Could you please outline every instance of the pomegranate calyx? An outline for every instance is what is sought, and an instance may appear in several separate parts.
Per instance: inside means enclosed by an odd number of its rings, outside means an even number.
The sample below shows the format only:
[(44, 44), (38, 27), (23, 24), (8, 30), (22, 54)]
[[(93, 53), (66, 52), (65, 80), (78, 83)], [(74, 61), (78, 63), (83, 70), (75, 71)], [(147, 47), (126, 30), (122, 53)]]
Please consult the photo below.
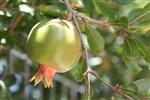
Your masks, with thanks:
[(45, 88), (48, 88), (53, 87), (53, 78), (56, 72), (56, 70), (49, 65), (41, 64), (40, 63), (38, 71), (30, 80), (30, 82), (34, 81), (34, 86), (36, 86), (41, 80), (43, 83)]

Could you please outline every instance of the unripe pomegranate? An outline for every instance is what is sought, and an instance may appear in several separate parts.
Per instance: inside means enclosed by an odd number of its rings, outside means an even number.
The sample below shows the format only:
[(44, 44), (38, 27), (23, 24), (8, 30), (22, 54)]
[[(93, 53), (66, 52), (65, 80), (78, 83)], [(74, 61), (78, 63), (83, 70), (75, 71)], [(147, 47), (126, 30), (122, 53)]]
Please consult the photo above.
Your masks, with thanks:
[(28, 37), (27, 42), (27, 49), (28, 53), (32, 60), (39, 64), (39, 69), (37, 73), (32, 77), (31, 81), (35, 80), (34, 81), (34, 85), (37, 85), (41, 80), (44, 84), (45, 88), (48, 88), (53, 86), (53, 85), (52, 81), (55, 74), (56, 73), (63, 73), (70, 70), (77, 62), (79, 59), (81, 55), (81, 46), (79, 37), (76, 33), (76, 31), (72, 23), (68, 21), (59, 19), (54, 19), (52, 20), (45, 20), (38, 23), (33, 27)]

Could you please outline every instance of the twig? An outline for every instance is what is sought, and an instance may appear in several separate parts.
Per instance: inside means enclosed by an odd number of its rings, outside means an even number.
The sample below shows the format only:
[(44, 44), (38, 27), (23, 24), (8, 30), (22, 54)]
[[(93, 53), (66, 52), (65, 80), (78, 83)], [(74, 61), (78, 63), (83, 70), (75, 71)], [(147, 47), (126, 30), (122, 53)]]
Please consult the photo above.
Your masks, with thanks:
[[(90, 100), (91, 96), (90, 95), (90, 85), (91, 87), (90, 82), (90, 74), (94, 75), (96, 78), (100, 80), (108, 86), (113, 90), (115, 90), (114, 87), (105, 81), (100, 77), (96, 74), (96, 72), (91, 71), (90, 67), (88, 63), (88, 55), (87, 50), (85, 46), (82, 38), (81, 33), (78, 22), (76, 17), (81, 17), (83, 19), (89, 21), (87, 22), (91, 22), (97, 24), (104, 25), (108, 22), (106, 21), (101, 21), (87, 17), (81, 14), (82, 13), (78, 13), (74, 11), (73, 11), (72, 7), (69, 2), (68, 0), (64, 0), (64, 4), (65, 4), (68, 10), (69, 14), (68, 13), (69, 17), (69, 21), (70, 19), (70, 15), (73, 19), (73, 21), (77, 30), (77, 32), (80, 38), (82, 49), (82, 53), (85, 60), (85, 62), (87, 69), (85, 73), (84, 74), (85, 81), (87, 86), (86, 85), (87, 95), (87, 100)], [(116, 91), (121, 94), (130, 100), (134, 100), (133, 98), (124, 93), (120, 90), (121, 91)]]
[(6, 1), (2, 1), (0, 0), (0, 9), (2, 9), (6, 7), (7, 5)]
[(121, 91), (118, 93), (122, 94), (122, 95), (130, 100), (137, 100), (129, 96)]
[(101, 32), (106, 33), (110, 33), (110, 34), (115, 32), (110, 31), (110, 27), (109, 29), (110, 26), (114, 28), (112, 29), (118, 30), (118, 27), (120, 30), (120, 27), (116, 26), (114, 26), (112, 22), (107, 20), (101, 20), (95, 19), (88, 17), (83, 14), (79, 12), (74, 11), (76, 16), (79, 17), (84, 21), (84, 20), (89, 23), (94, 24), (97, 26), (97, 30), (98, 28)]
[[(72, 14), (73, 21), (77, 30), (78, 35), (80, 38), (80, 40), (82, 48), (82, 54), (85, 61), (85, 66), (87, 67), (87, 71), (91, 70), (90, 69), (90, 67), (88, 63), (88, 55), (87, 48), (85, 46), (83, 41), (81, 32), (79, 26), (77, 19), (71, 5), (69, 2), (69, 0), (64, 0), (64, 2), (66, 6), (69, 13), (70, 14)], [(90, 82), (90, 77), (87, 73), (87, 78), (84, 79), (87, 79), (87, 83), (88, 87), (87, 85), (87, 91), (88, 95), (87, 96), (87, 100), (90, 100), (90, 96), (91, 98), (90, 93), (90, 85), (91, 87)]]
[[(115, 86), (114, 87), (100, 77), (99, 77), (97, 73), (93, 71), (88, 71), (84, 74), (90, 74), (96, 77), (96, 78), (104, 83), (113, 90), (114, 90)], [(120, 90), (121, 91), (117, 91), (117, 93), (119, 93), (125, 97), (130, 100), (135, 100), (135, 99), (131, 97), (124, 93)], [(119, 84), (118, 83), (118, 85), (119, 85)]]
[(21, 20), (24, 14), (25, 13), (20, 12), (11, 22), (8, 28), (8, 30), (10, 33), (14, 30)]
[(96, 78), (104, 83), (111, 88), (113, 88), (113, 86), (112, 86), (107, 82), (97, 75), (97, 73), (93, 71), (89, 71), (84, 74), (91, 74), (96, 77)]
[(90, 23), (92, 23), (101, 25), (105, 25), (109, 22), (107, 21), (94, 19), (86, 16), (79, 12), (74, 12), (74, 13), (76, 16), (81, 18), (89, 22)]

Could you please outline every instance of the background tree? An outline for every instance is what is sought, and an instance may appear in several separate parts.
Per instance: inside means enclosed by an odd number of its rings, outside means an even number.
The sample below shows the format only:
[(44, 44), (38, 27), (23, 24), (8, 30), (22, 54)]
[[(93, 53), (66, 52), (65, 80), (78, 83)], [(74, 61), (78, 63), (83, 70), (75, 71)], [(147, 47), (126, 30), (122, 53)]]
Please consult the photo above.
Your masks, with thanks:
[[(77, 29), (80, 36), (82, 33), (82, 41), (85, 46), (83, 47), (84, 55), (73, 69), (65, 74), (61, 74), (66, 78), (72, 81), (81, 85), (87, 85), (87, 87), (84, 96), (78, 96), (79, 100), (83, 98), (87, 100), (87, 99), (91, 98), (94, 100), (99, 100), (103, 99), (106, 100), (110, 99), (115, 100), (125, 99), (134, 100), (150, 100), (150, 69), (150, 54), (149, 50), (150, 44), (150, 4), (148, 0), (80, 0), (70, 0), (68, 3), (68, 0), (31, 0), (0, 0), (0, 87), (0, 98), (8, 100), (11, 99), (19, 100), (20, 98), (24, 99), (37, 99), (32, 95), (28, 98), (23, 93), (19, 92), (28, 90), (26, 87), (27, 83), (26, 80), (26, 76), (28, 79), (31, 71), (32, 76), (34, 72), (37, 68), (32, 66), (38, 66), (35, 64), (31, 64), (31, 67), (22, 67), (26, 64), (24, 60), (28, 61), (28, 64), (31, 63), (29, 59), (26, 55), (26, 41), (28, 34), (33, 26), (38, 22), (45, 19), (51, 19), (58, 18), (70, 20), (74, 22), (74, 25)], [(45, 96), (41, 98), (45, 100), (49, 99), (49, 93), (47, 89), (44, 89)], [(16, 55), (16, 57), (20, 57), (20, 59), (16, 59), (11, 57), (12, 54)], [(55, 95), (60, 96), (60, 91), (57, 91)], [(18, 51), (24, 53), (22, 54), (16, 53), (14, 49)], [(32, 90), (40, 89), (40, 86), (33, 89), (31, 84)], [(59, 87), (62, 85), (58, 84), (54, 86)], [(27, 74), (22, 73), (25, 69)], [(14, 63), (11, 65), (12, 58)], [(13, 84), (17, 87), (12, 88)], [(87, 70), (87, 67), (90, 67), (90, 70)], [(30, 72), (28, 72), (28, 68), (30, 68)], [(30, 93), (35, 92), (30, 90)], [(90, 78), (90, 84), (89, 84), (89, 76)], [(24, 95), (24, 96), (20, 97), (20, 95)], [(55, 98), (59, 100), (61, 98)], [(67, 98), (69, 99), (69, 95)]]

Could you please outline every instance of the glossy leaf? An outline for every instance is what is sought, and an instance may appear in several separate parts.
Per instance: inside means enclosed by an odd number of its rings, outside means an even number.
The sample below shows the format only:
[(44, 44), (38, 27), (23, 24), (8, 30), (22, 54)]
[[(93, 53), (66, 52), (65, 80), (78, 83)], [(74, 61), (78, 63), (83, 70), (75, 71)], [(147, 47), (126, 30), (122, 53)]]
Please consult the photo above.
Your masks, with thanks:
[(93, 53), (98, 54), (104, 50), (104, 40), (101, 34), (95, 29), (87, 23), (86, 26), (86, 30), (85, 31), (87, 35), (88, 42), (91, 50), (92, 50)]

